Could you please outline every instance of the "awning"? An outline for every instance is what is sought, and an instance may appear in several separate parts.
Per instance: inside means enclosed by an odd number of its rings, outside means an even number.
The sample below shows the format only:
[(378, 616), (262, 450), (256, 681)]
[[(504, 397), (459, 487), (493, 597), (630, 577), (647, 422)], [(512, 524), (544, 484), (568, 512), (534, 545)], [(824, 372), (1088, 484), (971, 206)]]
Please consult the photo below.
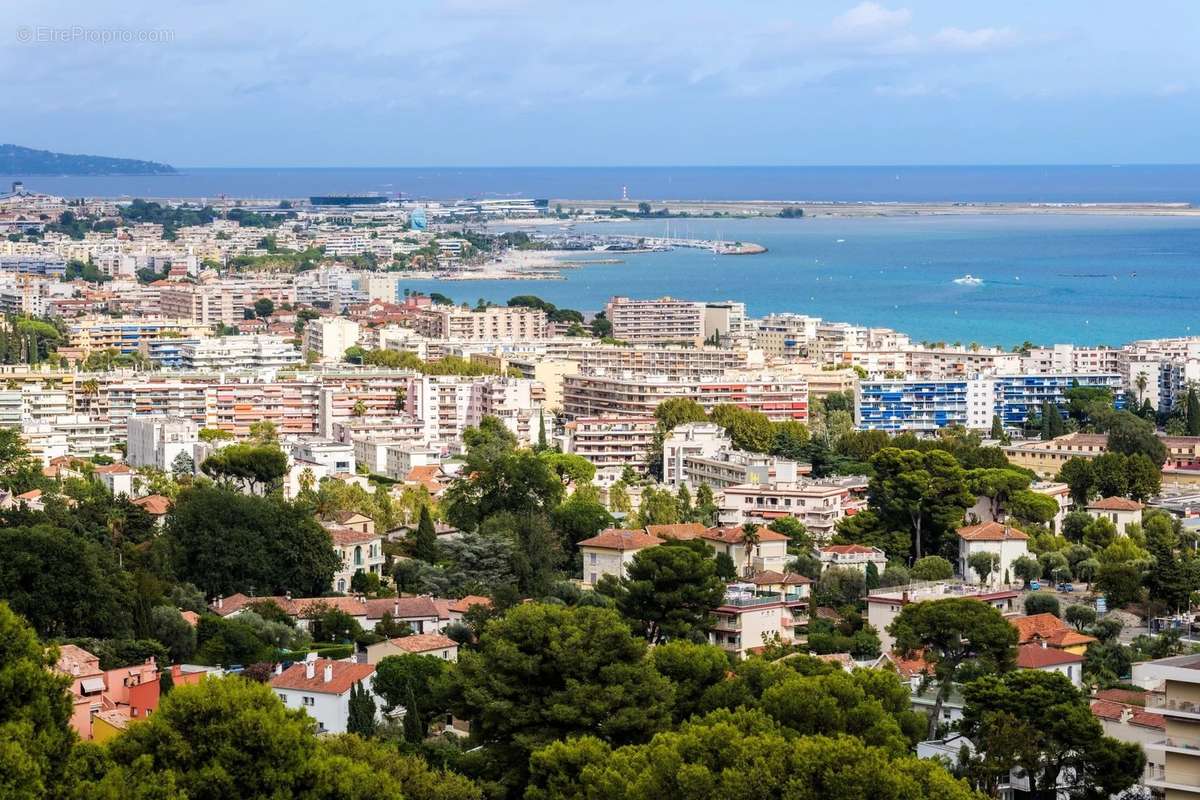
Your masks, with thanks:
[(105, 685), (103, 677), (94, 677), (84, 678), (81, 682), (81, 689), (84, 694), (89, 694), (104, 691)]

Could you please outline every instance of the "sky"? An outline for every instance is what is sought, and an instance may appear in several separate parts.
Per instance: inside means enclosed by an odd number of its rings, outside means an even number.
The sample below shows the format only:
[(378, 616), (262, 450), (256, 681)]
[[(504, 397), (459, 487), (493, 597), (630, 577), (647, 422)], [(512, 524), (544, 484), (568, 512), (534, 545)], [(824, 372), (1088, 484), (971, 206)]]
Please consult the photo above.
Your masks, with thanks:
[(302, 0), (123, 0), (122, 4), (0, 0), (0, 71), (6, 78), (0, 141), (59, 151), (152, 159), (183, 166), (349, 166), (1034, 164), (1200, 163), (1200, 4), (1193, 0), (1008, 2), (764, 0), (489, 0), (309, 2)]

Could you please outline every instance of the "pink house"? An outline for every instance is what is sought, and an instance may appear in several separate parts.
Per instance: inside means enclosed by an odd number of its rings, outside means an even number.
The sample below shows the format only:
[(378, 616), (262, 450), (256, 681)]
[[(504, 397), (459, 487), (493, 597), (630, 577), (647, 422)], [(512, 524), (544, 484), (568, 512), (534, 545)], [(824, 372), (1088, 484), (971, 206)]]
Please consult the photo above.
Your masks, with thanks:
[(143, 719), (151, 715), (158, 707), (159, 695), (159, 674), (153, 658), (148, 658), (144, 664), (107, 670), (100, 670), (98, 657), (74, 645), (62, 645), (55, 670), (72, 678), (70, 689), (74, 703), (71, 724), (83, 740), (93, 739), (93, 719), (102, 712), (114, 712), (131, 720)]

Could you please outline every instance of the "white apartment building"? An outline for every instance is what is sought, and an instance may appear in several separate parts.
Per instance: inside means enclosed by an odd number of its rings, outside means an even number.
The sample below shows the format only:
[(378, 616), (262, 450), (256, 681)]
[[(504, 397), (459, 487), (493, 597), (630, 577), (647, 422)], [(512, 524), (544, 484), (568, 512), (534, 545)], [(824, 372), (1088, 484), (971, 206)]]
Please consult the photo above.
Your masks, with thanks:
[(133, 467), (150, 466), (169, 473), (176, 458), (182, 453), (192, 455), (194, 446), (198, 441), (199, 426), (193, 419), (182, 417), (171, 417), (163, 415), (134, 415), (127, 419), (127, 449), (126, 462)]
[(330, 440), (318, 439), (308, 439), (301, 442), (294, 447), (292, 454), (295, 461), (318, 465), (332, 474), (346, 473), (354, 474), (356, 465), (353, 445)]
[(746, 522), (761, 522), (790, 516), (803, 523), (816, 541), (826, 541), (833, 535), (836, 523), (846, 515), (847, 508), (853, 507), (849, 488), (836, 484), (778, 481), (773, 483), (747, 484), (724, 487), (720, 502), (720, 520), (723, 525), (740, 525)]
[(591, 374), (565, 375), (563, 385), (563, 411), (568, 418), (626, 416), (651, 416), (662, 401), (672, 398), (692, 398), (708, 412), (717, 405), (728, 404), (763, 412), (773, 421), (799, 420), (806, 421), (808, 417), (808, 385), (806, 377), (766, 372), (729, 372), (719, 378), (681, 379), (673, 380), (667, 376), (628, 373), (610, 374), (601, 370)]
[(196, 370), (278, 369), (296, 365), (302, 361), (301, 353), (289, 340), (277, 335), (259, 334), (234, 336), (212, 337), (183, 341), (179, 347), (179, 357), (182, 368)]
[(882, 653), (890, 653), (894, 649), (895, 639), (886, 631), (903, 608), (907, 604), (954, 597), (975, 599), (990, 604), (1006, 615), (1016, 611), (1016, 601), (1021, 592), (1007, 590), (989, 591), (983, 588), (958, 582), (924, 582), (872, 590), (867, 597), (867, 620), (875, 629), (880, 637)]
[(732, 440), (718, 424), (705, 422), (695, 422), (678, 426), (668, 433), (663, 442), (663, 484), (673, 487), (690, 482), (685, 467), (685, 458), (715, 458), (720, 452), (733, 449)]
[(346, 351), (357, 343), (360, 333), (359, 325), (354, 321), (340, 317), (323, 317), (308, 321), (304, 329), (303, 349), (306, 353), (313, 352), (320, 361), (329, 362), (341, 361)]
[(0, 427), (19, 428), (25, 423), (51, 421), (72, 411), (71, 396), (64, 388), (49, 388), (38, 384), (23, 383), (15, 388), (0, 388)]

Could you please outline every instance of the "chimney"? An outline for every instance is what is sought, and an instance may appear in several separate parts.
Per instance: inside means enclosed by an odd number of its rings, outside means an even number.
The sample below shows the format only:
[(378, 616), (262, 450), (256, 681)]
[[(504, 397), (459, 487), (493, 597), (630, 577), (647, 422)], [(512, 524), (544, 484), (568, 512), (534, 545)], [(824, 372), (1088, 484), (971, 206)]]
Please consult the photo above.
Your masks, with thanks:
[(223, 606), (223, 595), (218, 595), (216, 603), (217, 609), (220, 610)]
[(1044, 649), (1048, 648), (1047, 647), (1047, 642), (1044, 640), (1042, 640), (1041, 643), (1041, 647)]
[(305, 677), (310, 680), (315, 678), (315, 662), (311, 661), (305, 661)]
[(393, 609), (393, 618), (399, 617), (399, 609), (398, 598), (394, 600)]
[(283, 671), (283, 667), (282, 662), (275, 663), (274, 672), (275, 675), (281, 675)]
[(324, 667), (323, 674), (323, 683), (331, 683), (333, 676), (333, 669), (332, 662), (328, 662)]
[(285, 600), (289, 602), (291, 602), (292, 598), (292, 594), (289, 589), (285, 594)]

